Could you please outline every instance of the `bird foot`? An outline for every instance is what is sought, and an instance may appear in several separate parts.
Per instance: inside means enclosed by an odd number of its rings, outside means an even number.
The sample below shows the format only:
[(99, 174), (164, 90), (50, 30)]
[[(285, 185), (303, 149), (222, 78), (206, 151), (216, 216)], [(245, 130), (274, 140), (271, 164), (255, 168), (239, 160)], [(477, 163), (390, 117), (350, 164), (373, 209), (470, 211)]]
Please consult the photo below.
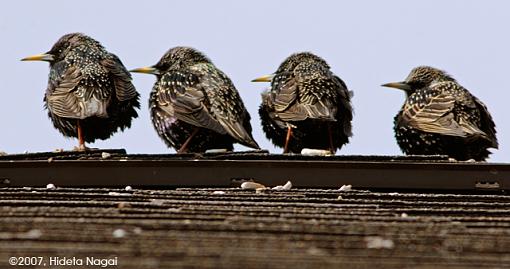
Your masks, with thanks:
[(82, 145), (76, 146), (75, 146), (73, 150), (76, 151), (82, 152), (89, 151), (92, 149), (88, 147), (86, 147), (83, 143)]

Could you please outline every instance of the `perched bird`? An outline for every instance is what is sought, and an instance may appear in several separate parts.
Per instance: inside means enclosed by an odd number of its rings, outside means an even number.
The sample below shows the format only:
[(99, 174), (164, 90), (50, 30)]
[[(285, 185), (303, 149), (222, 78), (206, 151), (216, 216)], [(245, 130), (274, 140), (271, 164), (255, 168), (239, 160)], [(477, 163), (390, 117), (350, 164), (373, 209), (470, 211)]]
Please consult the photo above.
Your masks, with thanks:
[(97, 139), (105, 140), (119, 130), (123, 130), (130, 127), (132, 119), (138, 116), (135, 108), (139, 108), (139, 95), (131, 82), (131, 76), (117, 56), (105, 50), (99, 42), (81, 33), (72, 33), (62, 36), (47, 53), (26, 57), (21, 61), (48, 61), (50, 65), (49, 80), (44, 100), (50, 118), (55, 126), (65, 137), (77, 137), (79, 141), (78, 150), (86, 150), (85, 142), (93, 142)]
[(458, 160), (468, 160), (473, 159), (479, 161), (485, 160), (490, 153), (487, 148), (498, 148), (495, 125), (485, 105), (449, 75), (443, 71), (427, 66), (421, 66), (413, 69), (404, 82), (386, 83), (381, 86), (397, 88), (406, 91), (406, 101), (394, 120), (397, 143), (405, 154), (426, 155), (447, 155)]
[(176, 47), (171, 49), (153, 66), (134, 69), (130, 72), (148, 73), (156, 75), (157, 80), (150, 94), (149, 104), (152, 122), (158, 134), (168, 146), (176, 149), (178, 153), (193, 152), (203, 152), (209, 149), (222, 149), (233, 150), (233, 143), (239, 143), (252, 148), (260, 148), (251, 135), (250, 116), (231, 80), (221, 71), (202, 53), (192, 48), (186, 47)]
[(347, 143), (352, 135), (351, 126), (353, 115), (352, 107), (350, 102), (351, 94), (348, 90), (346, 85), (339, 77), (332, 73), (326, 61), (311, 53), (305, 52), (291, 55), (282, 63), (274, 74), (254, 79), (253, 82), (271, 82), (271, 88), (262, 94), (262, 103), (259, 109), (259, 113), (264, 131), (268, 139), (272, 141), (274, 145), (284, 148), (284, 152), (300, 153), (303, 148), (326, 149), (333, 153)]

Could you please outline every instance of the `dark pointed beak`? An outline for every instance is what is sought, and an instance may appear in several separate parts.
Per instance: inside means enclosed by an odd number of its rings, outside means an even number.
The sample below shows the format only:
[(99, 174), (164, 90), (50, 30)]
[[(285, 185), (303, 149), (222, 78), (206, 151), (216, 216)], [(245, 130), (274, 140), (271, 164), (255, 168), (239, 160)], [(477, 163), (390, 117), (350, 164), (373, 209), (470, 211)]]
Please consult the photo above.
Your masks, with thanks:
[(411, 90), (411, 88), (407, 83), (403, 82), (390, 82), (392, 83), (387, 83), (380, 86), (394, 88), (400, 89), (406, 91)]

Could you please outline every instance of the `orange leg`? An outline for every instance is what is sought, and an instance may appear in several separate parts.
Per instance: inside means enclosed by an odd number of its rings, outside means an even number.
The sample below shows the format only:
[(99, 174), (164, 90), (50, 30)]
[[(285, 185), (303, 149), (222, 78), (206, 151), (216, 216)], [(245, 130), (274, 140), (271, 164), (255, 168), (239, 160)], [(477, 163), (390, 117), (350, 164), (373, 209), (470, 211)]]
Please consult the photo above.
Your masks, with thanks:
[(77, 122), (77, 132), (79, 143), (79, 145), (77, 149), (79, 151), (84, 151), (88, 148), (86, 148), (83, 134), (83, 130), (81, 126), (81, 120), (78, 119)]
[(283, 153), (288, 153), (289, 150), (288, 149), (289, 144), (292, 134), (292, 128), (293, 127), (289, 126), (288, 127), (285, 143), (284, 149)]
[(195, 128), (192, 133), (180, 148), (177, 152), (177, 154), (181, 154), (187, 151), (187, 148), (193, 137), (198, 133), (199, 129), (200, 128)]

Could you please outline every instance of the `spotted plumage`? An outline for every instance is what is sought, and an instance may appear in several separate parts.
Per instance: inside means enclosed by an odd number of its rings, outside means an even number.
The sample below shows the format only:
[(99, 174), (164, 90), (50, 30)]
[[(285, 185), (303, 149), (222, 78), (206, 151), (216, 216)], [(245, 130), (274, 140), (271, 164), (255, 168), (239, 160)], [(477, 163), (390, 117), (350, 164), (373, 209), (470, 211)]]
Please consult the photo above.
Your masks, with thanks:
[(233, 143), (239, 143), (252, 148), (260, 148), (251, 135), (250, 116), (231, 80), (210, 61), (205, 55), (194, 49), (186, 47), (176, 47), (169, 50), (155, 66), (131, 70), (133, 72), (151, 73), (157, 75), (157, 80), (150, 95), (149, 104), (152, 122), (157, 132), (169, 147), (176, 149), (179, 153), (186, 152), (203, 152), (209, 149), (222, 149), (233, 150)]
[(139, 95), (131, 82), (131, 76), (117, 56), (105, 50), (99, 42), (81, 33), (72, 33), (63, 36), (56, 42), (49, 52), (39, 55), (28, 57), (22, 60), (42, 60), (49, 61), (50, 65), (49, 80), (44, 99), (48, 114), (54, 126), (66, 137), (77, 137), (80, 141), (80, 146), (84, 148), (84, 142), (93, 142), (97, 139), (106, 139), (119, 130), (123, 130), (130, 127), (132, 119), (138, 117), (135, 108), (139, 108)]
[(424, 155), (447, 155), (458, 160), (485, 160), (490, 154), (487, 148), (498, 148), (495, 125), (485, 105), (457, 82), (454, 78), (442, 71), (431, 67), (423, 66), (413, 69), (404, 82), (390, 83), (383, 85), (404, 90), (407, 95), (406, 101), (394, 120), (394, 127), (397, 143), (405, 154)]
[(291, 55), (281, 64), (273, 76), (256, 79), (253, 81), (271, 81), (271, 88), (262, 94), (262, 103), (259, 109), (263, 130), (268, 138), (274, 145), (284, 148), (284, 152), (300, 153), (303, 148), (326, 149), (334, 152), (348, 142), (351, 135), (352, 107), (350, 102), (351, 94), (342, 80), (330, 71), (329, 65), (321, 58), (311, 53), (306, 52)]

